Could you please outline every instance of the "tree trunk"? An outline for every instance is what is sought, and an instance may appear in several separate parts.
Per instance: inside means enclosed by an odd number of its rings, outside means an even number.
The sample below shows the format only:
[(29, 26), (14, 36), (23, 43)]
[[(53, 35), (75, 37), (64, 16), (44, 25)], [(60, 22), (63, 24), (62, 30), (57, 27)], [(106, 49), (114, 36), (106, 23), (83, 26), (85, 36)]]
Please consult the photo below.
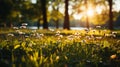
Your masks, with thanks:
[(43, 17), (43, 29), (48, 29), (48, 28), (47, 15), (46, 4), (46, 0), (41, 0), (42, 11)]
[(69, 3), (68, 5), (69, 0), (65, 0), (65, 15), (64, 20), (64, 24), (63, 28), (69, 30), (70, 30), (69, 17), (68, 11), (68, 7)]
[(59, 27), (59, 23), (58, 20), (55, 21), (56, 25), (56, 29), (60, 28)]
[(38, 19), (37, 23), (37, 27), (39, 30), (40, 26), (40, 19)]
[(109, 29), (112, 30), (113, 30), (113, 19), (112, 6), (112, 0), (108, 0), (109, 4)]
[[(56, 29), (60, 28), (59, 27), (59, 20), (58, 16), (56, 21), (55, 20), (56, 25)], [(57, 8), (57, 15), (58, 15), (59, 9), (58, 5)]]
[(87, 12), (88, 10), (87, 0), (85, 0), (86, 10), (86, 26), (88, 30), (89, 28), (89, 20)]

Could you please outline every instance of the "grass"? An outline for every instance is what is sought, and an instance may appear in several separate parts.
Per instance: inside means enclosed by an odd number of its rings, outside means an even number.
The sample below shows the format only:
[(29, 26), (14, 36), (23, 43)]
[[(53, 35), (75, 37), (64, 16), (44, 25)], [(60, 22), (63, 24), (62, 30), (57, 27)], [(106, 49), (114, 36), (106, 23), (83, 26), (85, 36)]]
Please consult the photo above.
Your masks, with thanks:
[(120, 41), (119, 37), (120, 33), (119, 31), (101, 30), (92, 29), (90, 30), (69, 30), (71, 31), (65, 30), (38, 30), (20, 29), (17, 30), (13, 29), (0, 29), (0, 65), (4, 66), (5, 67), (47, 67), (89, 67), (119, 67), (120, 65), (120, 49), (119, 44), (120, 46)]

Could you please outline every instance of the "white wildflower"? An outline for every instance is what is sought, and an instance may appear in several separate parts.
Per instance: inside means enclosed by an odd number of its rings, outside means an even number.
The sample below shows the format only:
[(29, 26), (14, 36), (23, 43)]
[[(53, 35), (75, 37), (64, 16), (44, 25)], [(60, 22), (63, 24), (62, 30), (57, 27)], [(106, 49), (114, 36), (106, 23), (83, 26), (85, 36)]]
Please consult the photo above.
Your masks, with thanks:
[(27, 26), (29, 24), (25, 23), (20, 24), (23, 26)]
[(25, 35), (26, 38), (30, 37), (26, 35)]
[(101, 26), (96, 26), (96, 28), (101, 28)]
[(41, 37), (45, 36), (43, 35), (45, 34), (40, 34)]
[(14, 34), (10, 33), (6, 35), (10, 36), (14, 36)]
[(70, 35), (66, 38), (69, 40), (73, 40), (74, 36), (72, 35)]
[(20, 28), (26, 29), (28, 27), (24, 26), (20, 26)]
[(21, 34), (25, 34), (26, 33), (20, 31), (17, 33)]
[(100, 40), (101, 39), (103, 38), (101, 37), (96, 37), (96, 39)]
[(35, 31), (37, 30), (32, 30), (33, 33), (37, 32)]
[(56, 30), (52, 29), (48, 29), (53, 32)]
[(112, 34), (117, 34), (117, 32), (112, 32)]
[(13, 27), (13, 29), (17, 29), (16, 30), (20, 28), (16, 27)]
[(63, 35), (59, 35), (59, 38), (63, 38)]
[(57, 30), (56, 34), (60, 34), (62, 32), (58, 31)]
[(81, 34), (79, 32), (75, 32), (74, 34), (75, 36), (79, 36)]

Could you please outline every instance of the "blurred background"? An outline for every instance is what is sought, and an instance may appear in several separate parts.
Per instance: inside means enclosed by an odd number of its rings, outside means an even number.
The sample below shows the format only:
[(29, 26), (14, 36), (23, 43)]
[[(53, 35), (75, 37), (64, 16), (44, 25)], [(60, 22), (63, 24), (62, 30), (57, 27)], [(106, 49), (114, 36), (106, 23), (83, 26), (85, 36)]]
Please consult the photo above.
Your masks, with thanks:
[(37, 29), (47, 29), (51, 28), (58, 29), (75, 29), (88, 28), (93, 28), (98, 25), (104, 27), (102, 28), (115, 29), (119, 29), (120, 27), (120, 0), (0, 0), (0, 27), (6, 28), (19, 27), (25, 25), (28, 27), (26, 28)]

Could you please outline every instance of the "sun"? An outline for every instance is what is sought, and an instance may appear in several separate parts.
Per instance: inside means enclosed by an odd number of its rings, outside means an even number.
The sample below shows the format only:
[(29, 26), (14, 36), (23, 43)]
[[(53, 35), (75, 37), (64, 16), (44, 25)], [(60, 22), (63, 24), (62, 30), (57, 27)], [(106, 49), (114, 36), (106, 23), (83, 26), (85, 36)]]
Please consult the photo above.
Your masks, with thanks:
[(95, 16), (97, 14), (101, 14), (103, 10), (103, 6), (97, 6), (94, 8), (93, 6), (89, 6), (87, 9), (83, 6), (81, 6), (81, 10), (84, 11), (80, 13), (76, 13), (73, 15), (74, 19), (79, 20), (86, 16), (89, 18), (91, 18)]
[(90, 16), (94, 16), (94, 9), (91, 8), (87, 10), (87, 16), (92, 17)]

